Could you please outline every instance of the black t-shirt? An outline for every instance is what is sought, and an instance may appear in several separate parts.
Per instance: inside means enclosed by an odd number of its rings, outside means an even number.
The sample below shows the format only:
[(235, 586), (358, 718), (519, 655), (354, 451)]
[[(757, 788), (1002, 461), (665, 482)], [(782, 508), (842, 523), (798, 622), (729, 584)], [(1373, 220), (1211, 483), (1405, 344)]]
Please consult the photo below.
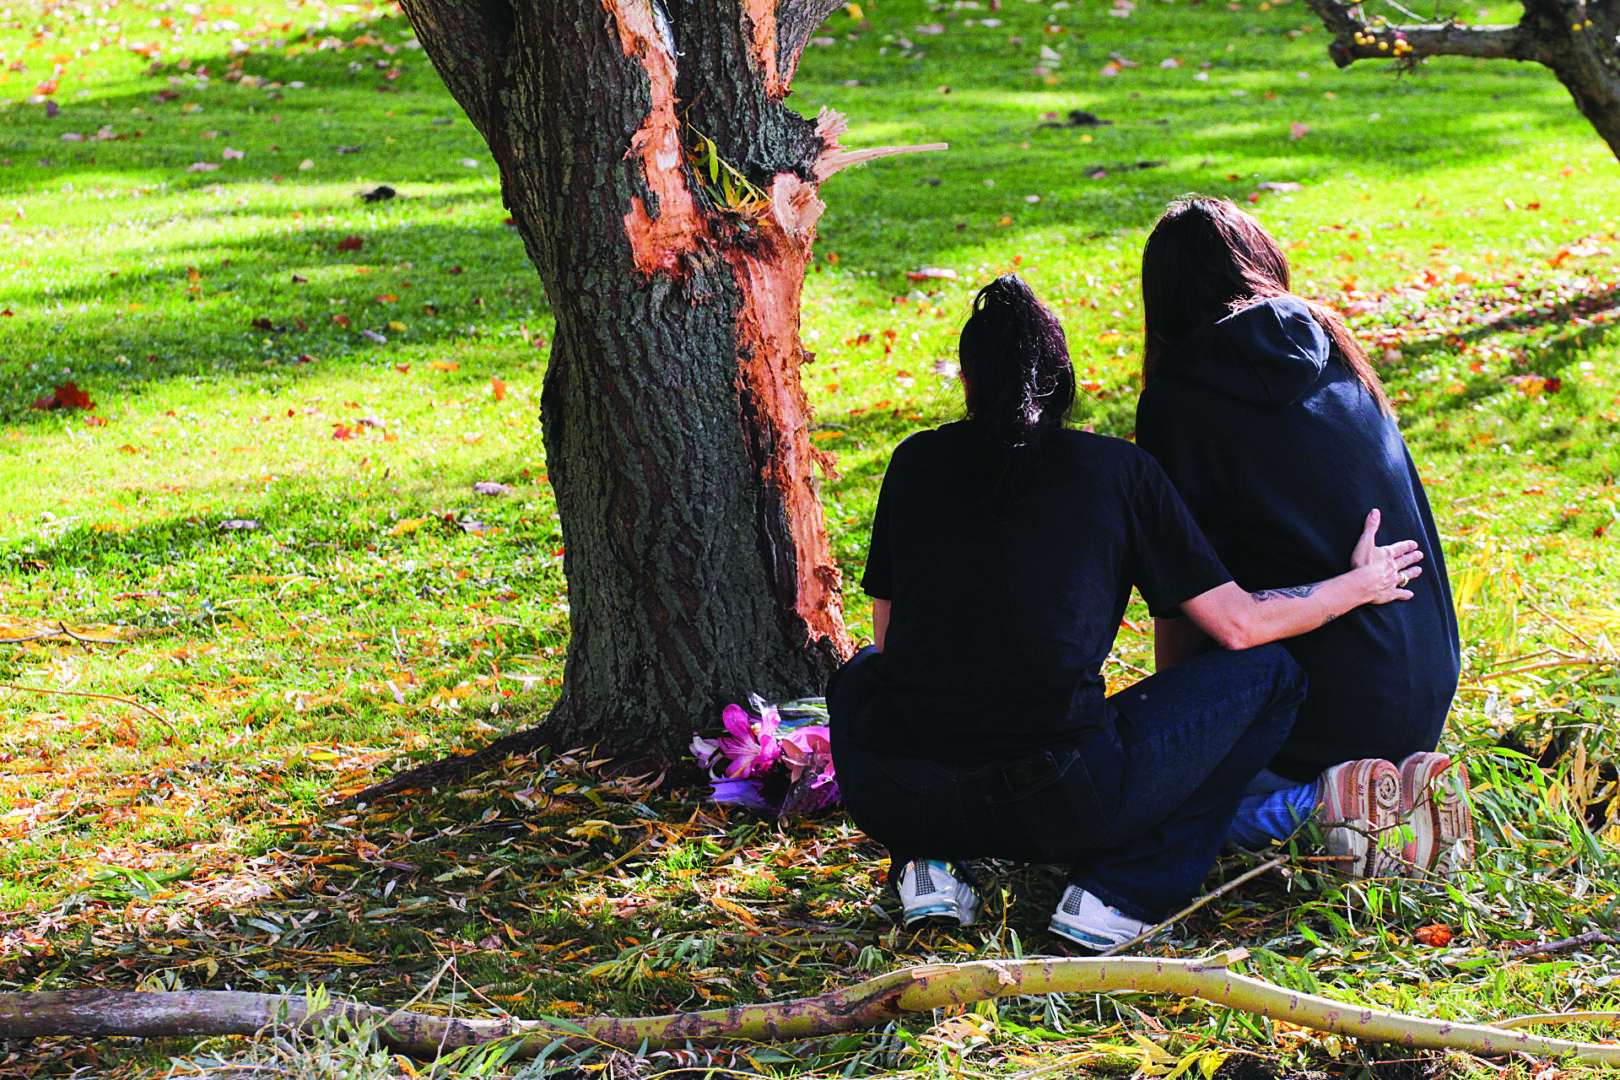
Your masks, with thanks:
[(1459, 665), (1458, 633), (1440, 540), (1416, 469), (1393, 420), (1386, 417), (1300, 301), (1285, 297), (1244, 308), (1167, 353), (1137, 404), (1137, 443), (1160, 462), (1241, 587), (1252, 591), (1318, 581), (1344, 572), (1368, 510), (1381, 509), (1380, 543), (1417, 539), (1425, 554), (1411, 600), (1359, 607), (1321, 628), (1282, 642), (1309, 676), (1309, 690), (1289, 738), (1270, 768), (1293, 779), (1308, 780), (1333, 763), (1367, 757), (1400, 758), (1436, 745), (1457, 684)]
[(875, 661), (877, 693), (850, 736), (869, 749), (954, 761), (996, 760), (1078, 743), (1103, 722), (1106, 687), (1101, 672), (1134, 584), (1154, 612), (1164, 612), (1231, 579), (1156, 462), (1125, 440), (1055, 429), (1043, 437), (1032, 489), (1004, 513), (993, 512), (983, 501), (990, 480), (980, 428), (967, 420), (913, 435), (896, 448), (883, 482), (862, 587), (875, 598), (893, 601), (884, 653)]

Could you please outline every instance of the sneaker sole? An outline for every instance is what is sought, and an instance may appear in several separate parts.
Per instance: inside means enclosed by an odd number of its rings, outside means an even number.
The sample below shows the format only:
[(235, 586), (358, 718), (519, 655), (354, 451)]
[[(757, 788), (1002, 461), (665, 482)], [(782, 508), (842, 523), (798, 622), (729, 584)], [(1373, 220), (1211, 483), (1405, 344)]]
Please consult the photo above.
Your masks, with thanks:
[(1400, 822), (1402, 794), (1401, 773), (1392, 763), (1378, 759), (1365, 759), (1328, 771), (1334, 774), (1324, 790), (1321, 822), (1330, 854), (1341, 857), (1340, 871), (1356, 878), (1392, 876), (1402, 869), (1393, 834)]
[(1448, 877), (1470, 866), (1473, 861), (1475, 841), (1471, 810), (1457, 783), (1461, 776), (1449, 756), (1436, 753), (1421, 753), (1410, 756), (1401, 764), (1402, 810), (1410, 821), (1415, 839), (1406, 846), (1405, 859), (1416, 873)]
[(903, 921), (906, 928), (910, 929), (920, 924), (968, 927), (976, 921), (976, 911), (963, 912), (955, 905), (941, 904), (926, 907), (905, 912)]
[(1113, 948), (1120, 943), (1097, 936), (1091, 935), (1079, 930), (1062, 924), (1054, 918), (1048, 924), (1048, 932), (1069, 942), (1090, 950), (1101, 951)]

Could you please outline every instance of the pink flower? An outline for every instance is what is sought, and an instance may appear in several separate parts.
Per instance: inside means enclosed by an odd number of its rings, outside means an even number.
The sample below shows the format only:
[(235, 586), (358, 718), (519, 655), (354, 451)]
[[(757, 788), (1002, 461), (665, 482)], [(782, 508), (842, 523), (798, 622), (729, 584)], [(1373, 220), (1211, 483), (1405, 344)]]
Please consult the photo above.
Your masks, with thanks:
[(791, 781), (798, 781), (807, 769), (816, 769), (819, 773), (813, 783), (817, 787), (833, 776), (829, 731), (826, 725), (806, 725), (793, 730), (780, 738), (782, 759), (788, 764)]
[(770, 768), (781, 754), (781, 747), (776, 738), (776, 731), (781, 719), (775, 709), (767, 708), (760, 719), (751, 718), (740, 706), (733, 704), (727, 706), (723, 712), (723, 722), (730, 736), (721, 736), (718, 742), (720, 751), (730, 760), (724, 772), (726, 777), (737, 778), (764, 771)]

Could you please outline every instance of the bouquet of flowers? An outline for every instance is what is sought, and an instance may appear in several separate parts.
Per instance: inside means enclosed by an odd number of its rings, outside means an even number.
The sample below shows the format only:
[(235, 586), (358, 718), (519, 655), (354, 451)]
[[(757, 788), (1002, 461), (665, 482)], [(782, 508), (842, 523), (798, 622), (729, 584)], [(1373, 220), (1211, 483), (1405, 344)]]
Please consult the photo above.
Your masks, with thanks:
[(741, 806), (782, 817), (807, 814), (837, 802), (839, 794), (832, 761), (824, 698), (809, 698), (769, 704), (757, 695), (749, 695), (749, 710), (732, 703), (721, 714), (726, 733), (714, 739), (694, 737), (691, 748), (700, 765), (710, 770), (714, 801)]

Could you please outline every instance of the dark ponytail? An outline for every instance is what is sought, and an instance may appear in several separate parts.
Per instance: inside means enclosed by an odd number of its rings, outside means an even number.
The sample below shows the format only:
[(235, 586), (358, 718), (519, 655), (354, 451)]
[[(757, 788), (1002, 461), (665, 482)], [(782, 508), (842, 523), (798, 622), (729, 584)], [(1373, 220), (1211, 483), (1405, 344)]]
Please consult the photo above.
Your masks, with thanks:
[(1012, 273), (996, 279), (976, 294), (971, 315), (960, 335), (959, 356), (969, 420), (981, 430), (990, 477), (985, 503), (1001, 512), (1029, 491), (1038, 463), (1038, 445), (1045, 430), (1061, 425), (1075, 401), (1075, 379), (1062, 326), (1022, 279)]

